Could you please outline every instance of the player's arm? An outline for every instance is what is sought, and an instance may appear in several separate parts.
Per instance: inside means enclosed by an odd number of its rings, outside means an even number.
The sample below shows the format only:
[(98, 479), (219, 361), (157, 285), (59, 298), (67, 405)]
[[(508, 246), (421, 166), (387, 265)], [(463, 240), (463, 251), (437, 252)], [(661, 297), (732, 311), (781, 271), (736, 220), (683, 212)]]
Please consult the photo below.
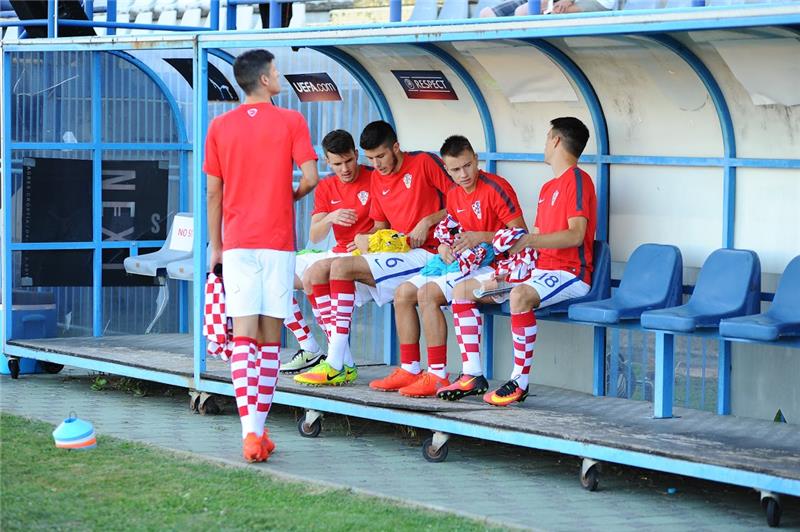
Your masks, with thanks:
[(379, 221), (375, 220), (372, 229), (365, 233), (357, 235), (352, 243), (348, 244), (347, 251), (351, 252), (357, 249), (361, 250), (362, 254), (368, 253), (369, 249), (369, 236), (382, 229), (389, 229), (389, 224), (385, 221)]
[(543, 234), (537, 232), (526, 235), (520, 238), (516, 245), (509, 250), (510, 253), (515, 253), (526, 247), (537, 249), (543, 248), (548, 249), (561, 249), (574, 247), (578, 247), (583, 243), (588, 225), (588, 219), (582, 216), (568, 218), (568, 229), (551, 233)]
[(310, 240), (315, 243), (321, 241), (327, 236), (333, 225), (339, 225), (345, 227), (349, 227), (356, 223), (357, 219), (356, 211), (353, 209), (339, 209), (329, 213), (318, 213), (313, 215), (311, 219), (311, 225), (309, 235)]
[(424, 217), (417, 223), (412, 231), (407, 235), (409, 238), (409, 242), (412, 248), (417, 248), (424, 244), (427, 239), (427, 236), (431, 228), (440, 222), (446, 215), (446, 209), (442, 209)]
[(300, 168), (302, 175), (298, 188), (294, 192), (294, 199), (299, 200), (311, 192), (317, 185), (319, 181), (319, 177), (317, 169), (317, 161), (312, 159), (301, 164)]
[(221, 235), (222, 215), (223, 180), (218, 177), (211, 175), (207, 175), (207, 213), (208, 235), (210, 247), (210, 263), (212, 267), (222, 263), (222, 239)]

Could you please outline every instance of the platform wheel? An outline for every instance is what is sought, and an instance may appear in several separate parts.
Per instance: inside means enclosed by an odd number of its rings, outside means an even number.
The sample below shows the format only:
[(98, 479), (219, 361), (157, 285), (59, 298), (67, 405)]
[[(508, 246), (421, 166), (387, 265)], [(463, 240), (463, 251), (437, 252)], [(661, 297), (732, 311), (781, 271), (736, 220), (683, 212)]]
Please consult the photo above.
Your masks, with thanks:
[(598, 465), (593, 465), (584, 472), (582, 471), (579, 477), (580, 479), (581, 486), (585, 489), (591, 492), (596, 491), (598, 487), (599, 483), (599, 472)]
[(317, 418), (311, 424), (307, 423), (305, 417), (301, 417), (298, 421), (297, 427), (300, 435), (307, 438), (316, 438), (320, 433), (322, 428), (321, 423), (321, 418)]
[(220, 414), (222, 410), (214, 396), (206, 393), (201, 393), (199, 398), (199, 402), (197, 408), (198, 412), (202, 415), (213, 415)]
[(200, 392), (191, 390), (188, 392), (189, 398), (189, 407), (191, 412), (195, 413), (199, 412), (200, 395), (201, 396)]
[(776, 498), (771, 497), (767, 497), (762, 500), (762, 505), (765, 511), (767, 523), (770, 527), (779, 527), (782, 513), (782, 507), (780, 503)]
[(433, 440), (433, 436), (423, 441), (422, 446), (422, 453), (424, 458), (429, 462), (436, 463), (443, 462), (446, 458), (448, 454), (448, 445), (445, 441), (438, 449), (434, 449)]
[(46, 373), (51, 374), (57, 374), (63, 370), (64, 366), (65, 365), (44, 361), (40, 361), (40, 366), (42, 370)]
[(7, 363), (9, 372), (12, 379), (18, 379), (20, 372), (20, 366), (19, 359), (15, 357), (9, 357)]

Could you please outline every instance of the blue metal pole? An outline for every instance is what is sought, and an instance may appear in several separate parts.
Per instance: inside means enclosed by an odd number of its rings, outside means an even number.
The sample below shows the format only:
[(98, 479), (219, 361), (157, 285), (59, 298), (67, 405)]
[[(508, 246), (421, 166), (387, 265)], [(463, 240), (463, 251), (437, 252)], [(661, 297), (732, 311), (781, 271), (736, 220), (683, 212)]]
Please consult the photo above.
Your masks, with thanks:
[(236, 21), (237, 5), (229, 1), (226, 8), (226, 30), (236, 30)]
[[(606, 328), (596, 326), (594, 329), (593, 358), (593, 393), (596, 397), (605, 395), (605, 354)], [(616, 362), (612, 360), (612, 367)], [(612, 382), (612, 387), (617, 385)]]
[(483, 350), (484, 374), (487, 379), (493, 379), (494, 361), (494, 315), (485, 313), (482, 315), (483, 321)]
[[(181, 151), (179, 155), (179, 210), (182, 212), (187, 212), (189, 207), (188, 186), (188, 170), (189, 160), (187, 151)], [(178, 328), (180, 333), (188, 333), (188, 324), (189, 290), (188, 283), (184, 282), (178, 282), (179, 289)]]
[(672, 411), (674, 388), (674, 335), (663, 331), (656, 331), (655, 354), (654, 413), (654, 418), (672, 418)]
[(93, 149), (92, 206), (93, 273), (92, 296), (93, 336), (102, 336), (103, 330), (102, 268), (102, 168), (103, 152), (100, 146), (102, 133), (102, 101), (101, 52), (92, 52), (92, 76), (91, 80), (92, 106), (92, 116), (91, 120)]
[(209, 15), (210, 29), (214, 31), (219, 30), (219, 22), (220, 0), (210, 0), (210, 11)]
[(12, 263), (13, 254), (10, 246), (12, 238), (12, 181), (11, 163), (12, 159), (11, 140), (12, 125), (11, 108), (11, 83), (12, 71), (11, 54), (6, 51), (2, 51), (2, 121), (2, 138), (7, 140), (3, 143), (2, 162), (2, 213), (3, 217), (2, 238), (2, 285), (3, 321), (2, 332), (3, 352), (6, 352), (6, 341), (12, 337), (12, 316), (13, 312), (12, 297), (13, 276)]
[(193, 288), (194, 304), (194, 343), (194, 376), (195, 388), (199, 386), (201, 373), (206, 370), (206, 358), (205, 339), (202, 334), (203, 314), (203, 298), (206, 269), (207, 214), (205, 198), (206, 192), (205, 175), (201, 169), (204, 156), (204, 144), (207, 125), (207, 98), (208, 52), (196, 42), (194, 46), (194, 77), (193, 122), (195, 126), (193, 133), (194, 144), (193, 159), (193, 174), (195, 181), (193, 189), (194, 251), (193, 257), (194, 277)]
[(383, 337), (384, 341), (383, 350), (384, 363), (388, 365), (395, 365), (397, 362), (397, 357), (396, 353), (397, 349), (397, 338), (394, 326), (394, 309), (393, 305), (388, 305), (384, 307), (383, 318)]
[(269, 3), (270, 12), (269, 13), (269, 28), (281, 28), (281, 7), (280, 2), (274, 0), (270, 0)]
[(86, 0), (84, 4), (84, 9), (88, 19), (93, 21), (94, 9), (94, 0)]
[[(117, 0), (107, 0), (106, 17), (106, 21), (110, 23), (115, 23), (117, 20)], [(116, 29), (112, 26), (107, 28), (107, 35), (116, 35)]]
[(398, 22), (402, 21), (402, 0), (390, 0), (389, 6), (390, 8), (390, 13), (389, 22)]
[(56, 4), (56, 0), (48, 0), (48, 12), (47, 33), (47, 37), (52, 38), (56, 36), (57, 28), (56, 18), (57, 16)]
[(720, 340), (719, 344), (718, 375), (718, 386), (717, 413), (720, 415), (729, 415), (731, 412), (731, 380), (732, 352), (731, 341)]
[(541, 14), (542, 10), (542, 3), (546, 2), (546, 0), (528, 0), (527, 6), (528, 10), (527, 15), (536, 15)]

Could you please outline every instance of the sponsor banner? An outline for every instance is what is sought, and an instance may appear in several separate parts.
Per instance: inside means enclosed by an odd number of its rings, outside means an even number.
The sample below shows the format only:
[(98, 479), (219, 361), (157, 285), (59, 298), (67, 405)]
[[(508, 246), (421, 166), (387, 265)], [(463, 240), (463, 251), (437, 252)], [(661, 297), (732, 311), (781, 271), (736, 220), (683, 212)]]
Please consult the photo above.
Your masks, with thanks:
[[(92, 160), (45, 158), (25, 158), (23, 162), (20, 240), (24, 242), (91, 242), (93, 238), (92, 225)], [(103, 161), (101, 195), (102, 213), (101, 238), (105, 241), (166, 240), (168, 186), (168, 161)], [(21, 255), (21, 283), (25, 286), (92, 286), (93, 252), (89, 250), (49, 250), (45, 251), (23, 251)], [(103, 250), (103, 286), (138, 285), (153, 285), (153, 278), (126, 275), (121, 262), (128, 255), (128, 249)]]
[(342, 100), (337, 86), (327, 73), (311, 73), (309, 74), (286, 74), (285, 77), (297, 95), (301, 102), (338, 101)]
[(435, 70), (420, 71), (414, 70), (392, 70), (392, 72), (397, 79), (409, 99), (446, 100), (459, 100), (452, 86), (449, 81), (441, 71)]

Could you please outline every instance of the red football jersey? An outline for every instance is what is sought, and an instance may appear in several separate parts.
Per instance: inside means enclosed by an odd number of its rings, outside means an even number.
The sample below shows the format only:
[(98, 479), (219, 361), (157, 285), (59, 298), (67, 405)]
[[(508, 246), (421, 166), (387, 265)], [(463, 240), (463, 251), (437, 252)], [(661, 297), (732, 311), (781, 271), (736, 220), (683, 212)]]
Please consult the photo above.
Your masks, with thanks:
[[(385, 176), (376, 170), (372, 173), (372, 202), (370, 216), (373, 220), (387, 222), (392, 229), (409, 234), (421, 219), (444, 208), (444, 198), (449, 190), (454, 184), (447, 174), (439, 157), (427, 152), (405, 152), (401, 167), (397, 172)], [(432, 251), (437, 250), (437, 242), (433, 236), (435, 224), (430, 228), (423, 248)]]
[(464, 231), (489, 231), (494, 232), (504, 227), (511, 221), (523, 215), (516, 195), (512, 187), (504, 178), (480, 170), (475, 190), (468, 194), (461, 186), (455, 186), (448, 192), (446, 202), (447, 212), (457, 220)]
[(545, 183), (540, 191), (535, 225), (543, 235), (568, 229), (568, 219), (574, 217), (583, 217), (587, 219), (587, 227), (582, 246), (559, 249), (539, 249), (536, 264), (537, 269), (558, 270), (571, 272), (587, 283), (591, 283), (593, 243), (595, 235), (597, 212), (597, 202), (594, 185), (590, 176), (576, 166), (568, 169), (560, 176)]
[(344, 183), (333, 173), (319, 183), (315, 191), (315, 202), (312, 216), (319, 213), (329, 213), (343, 208), (356, 210), (357, 222), (349, 227), (338, 225), (332, 225), (337, 244), (332, 251), (337, 252), (346, 252), (348, 244), (353, 241), (356, 235), (367, 233), (372, 229), (374, 222), (369, 216), (371, 201), (371, 190), (370, 186), (373, 167), (359, 165), (356, 179), (350, 183)]
[(293, 186), (293, 163), (298, 166), (317, 157), (312, 145), (307, 123), (301, 113), (276, 107), (269, 103), (243, 104), (211, 121), (207, 134), (204, 172), (223, 179), (223, 250), (239, 248), (269, 249), (287, 251), (295, 251), (294, 195)]

